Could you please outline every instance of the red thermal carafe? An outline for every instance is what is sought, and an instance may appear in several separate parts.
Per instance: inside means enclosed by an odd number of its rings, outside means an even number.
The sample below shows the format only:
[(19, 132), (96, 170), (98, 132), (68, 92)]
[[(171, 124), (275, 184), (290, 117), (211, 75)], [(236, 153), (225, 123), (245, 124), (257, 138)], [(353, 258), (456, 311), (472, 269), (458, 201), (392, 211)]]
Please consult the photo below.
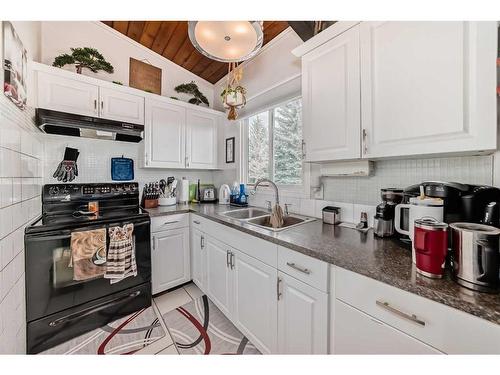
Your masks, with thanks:
[(414, 220), (414, 245), (416, 257), (416, 262), (417, 272), (425, 276), (432, 278), (441, 278), (443, 275), (448, 244), (448, 237), (447, 233), (448, 223), (439, 222), (432, 218), (422, 218)]

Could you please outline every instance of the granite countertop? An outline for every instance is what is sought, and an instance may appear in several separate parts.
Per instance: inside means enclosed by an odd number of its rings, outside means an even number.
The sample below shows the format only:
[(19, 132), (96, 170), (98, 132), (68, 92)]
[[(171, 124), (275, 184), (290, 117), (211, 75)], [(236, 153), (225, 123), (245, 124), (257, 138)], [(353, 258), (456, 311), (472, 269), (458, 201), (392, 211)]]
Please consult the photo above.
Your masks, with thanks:
[(276, 233), (233, 219), (222, 217), (219, 213), (230, 210), (238, 209), (227, 205), (207, 204), (180, 205), (145, 210), (153, 217), (171, 214), (193, 212), (212, 220), (313, 257), (404, 290), (463, 311), (500, 325), (500, 295), (475, 292), (460, 286), (452, 280), (448, 273), (442, 280), (430, 279), (416, 273), (415, 265), (412, 263), (410, 246), (396, 239), (382, 239), (374, 236), (372, 230), (362, 233), (350, 228), (328, 225), (319, 220), (307, 223)]

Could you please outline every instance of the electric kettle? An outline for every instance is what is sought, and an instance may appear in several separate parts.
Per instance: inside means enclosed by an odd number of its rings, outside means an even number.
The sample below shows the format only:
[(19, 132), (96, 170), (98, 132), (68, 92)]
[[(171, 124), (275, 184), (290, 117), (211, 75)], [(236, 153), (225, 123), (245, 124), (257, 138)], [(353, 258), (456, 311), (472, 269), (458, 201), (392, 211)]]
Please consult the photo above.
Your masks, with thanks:
[(223, 184), (220, 186), (219, 193), (219, 204), (230, 204), (230, 198), (231, 192), (229, 187), (227, 184)]

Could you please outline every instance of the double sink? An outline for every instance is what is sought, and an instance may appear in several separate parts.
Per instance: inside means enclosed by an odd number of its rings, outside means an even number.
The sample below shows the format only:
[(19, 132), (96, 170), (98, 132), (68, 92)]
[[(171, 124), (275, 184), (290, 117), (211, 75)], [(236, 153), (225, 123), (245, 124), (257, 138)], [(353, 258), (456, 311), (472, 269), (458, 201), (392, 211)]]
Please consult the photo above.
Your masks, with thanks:
[(255, 226), (275, 232), (277, 232), (316, 220), (314, 218), (306, 217), (293, 214), (287, 215), (284, 216), (284, 223), (282, 227), (278, 228), (273, 228), (270, 222), (271, 215), (269, 211), (253, 207), (247, 207), (249, 208), (238, 209), (219, 213), (219, 215), (227, 218), (239, 220)]

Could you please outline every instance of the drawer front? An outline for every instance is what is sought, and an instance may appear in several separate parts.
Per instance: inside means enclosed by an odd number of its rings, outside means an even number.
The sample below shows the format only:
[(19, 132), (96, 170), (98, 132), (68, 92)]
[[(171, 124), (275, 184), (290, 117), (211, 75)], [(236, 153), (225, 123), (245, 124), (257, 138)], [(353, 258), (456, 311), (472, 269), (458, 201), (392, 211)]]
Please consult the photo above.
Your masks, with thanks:
[(278, 269), (283, 272), (300, 280), (311, 286), (328, 293), (328, 283), (329, 285), (328, 272), (329, 268), (327, 263), (287, 248), (278, 245)]
[(201, 216), (191, 213), (190, 216), (190, 226), (193, 228), (195, 228), (201, 231), (205, 231), (206, 224), (208, 220), (201, 217)]
[(151, 218), (151, 231), (155, 232), (173, 229), (187, 227), (189, 226), (189, 214), (172, 214), (174, 215), (169, 215), (154, 217)]
[[(208, 219), (200, 218), (199, 216), (193, 215), (192, 226), (197, 228), (201, 226), (203, 231), (207, 234), (228, 245), (273, 267), (277, 267), (277, 245), (254, 236), (213, 221)], [(195, 220), (201, 223), (199, 224), (193, 224)]]
[(336, 298), (405, 333), (438, 349), (443, 352), (451, 354), (500, 354), (500, 326), (458, 310), (399, 289), (358, 274), (337, 267), (335, 274), (335, 288)]
[(401, 354), (409, 355), (418, 354), (441, 354), (439, 351), (414, 338), (409, 336), (358, 310), (338, 300), (335, 300), (334, 341), (333, 350), (335, 354), (352, 354), (361, 355), (384, 354), (390, 355)]

